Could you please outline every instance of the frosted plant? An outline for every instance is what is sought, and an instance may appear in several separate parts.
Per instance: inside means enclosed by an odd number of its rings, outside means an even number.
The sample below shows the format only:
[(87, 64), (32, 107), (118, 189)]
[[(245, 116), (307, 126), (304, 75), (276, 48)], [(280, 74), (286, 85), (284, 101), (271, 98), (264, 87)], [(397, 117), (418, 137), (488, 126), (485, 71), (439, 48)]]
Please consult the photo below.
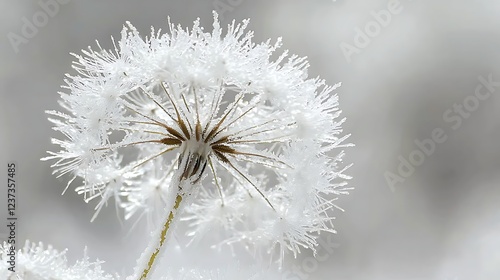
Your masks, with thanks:
[(190, 226), (191, 243), (207, 237), (216, 248), (224, 245), (245, 247), (257, 257), (276, 254), (281, 262), (287, 249), (297, 255), (301, 247), (314, 249), (319, 231), (333, 231), (331, 212), (338, 195), (347, 193), (345, 170), (349, 167), (341, 165), (347, 135), (343, 135), (337, 96), (332, 93), (340, 84), (328, 87), (320, 78), (307, 78), (308, 63), (306, 59), (283, 52), (274, 61), (270, 58), (281, 45), (281, 40), (257, 44), (252, 42), (253, 32), (245, 32), (248, 22), (230, 24), (226, 33), (222, 31), (216, 14), (214, 14), (213, 31), (207, 34), (196, 19), (191, 30), (185, 30), (170, 23), (168, 34), (152, 29), (149, 37), (143, 38), (130, 23), (125, 24), (119, 42), (113, 41), (114, 49), (83, 50), (83, 55), (75, 54), (74, 68), (78, 74), (68, 76), (60, 104), (67, 112), (49, 111), (55, 129), (65, 136), (61, 139), (53, 139), (53, 143), (60, 146), (62, 150), (50, 153), (44, 160), (56, 160), (53, 166), (57, 175), (71, 174), (66, 190), (77, 177), (84, 183), (75, 189), (88, 201), (99, 198), (96, 215), (112, 196), (128, 218), (136, 214), (146, 214), (155, 227), (150, 244), (139, 260), (132, 279), (146, 279), (153, 273), (155, 263), (176, 224), (182, 220)]
[(0, 279), (7, 280), (13, 279), (32, 280), (85, 280), (89, 279), (96, 280), (112, 280), (117, 278), (103, 272), (100, 266), (102, 262), (98, 261), (94, 262), (90, 262), (86, 252), (83, 259), (79, 260), (74, 265), (69, 266), (65, 255), (67, 251), (58, 252), (49, 245), (46, 249), (42, 243), (36, 244), (26, 240), (24, 248), (16, 252), (15, 272), (11, 271), (7, 261), (11, 259), (9, 254), (13, 254), (10, 249), (11, 244), (3, 243), (0, 247)]
[[(6, 243), (0, 244), (0, 279), (5, 280), (113, 280), (124, 279), (117, 275), (106, 274), (101, 267), (104, 262), (98, 260), (94, 262), (90, 261), (85, 249), (83, 258), (77, 261), (72, 265), (68, 264), (66, 257), (67, 250), (59, 251), (53, 248), (51, 245), (45, 246), (41, 243), (33, 243), (28, 240), (22, 249), (16, 251), (15, 272), (10, 271), (13, 269), (8, 262), (11, 258), (12, 252), (10, 248), (11, 244)], [(231, 279), (254, 280), (273, 280), (282, 279), (278, 271), (269, 271), (271, 270), (255, 272), (259, 270), (251, 266), (247, 269), (243, 268), (239, 265), (233, 265), (220, 268), (208, 269), (191, 268), (187, 269), (183, 268), (174, 273), (168, 272), (163, 276), (157, 279), (166, 280), (227, 280)]]

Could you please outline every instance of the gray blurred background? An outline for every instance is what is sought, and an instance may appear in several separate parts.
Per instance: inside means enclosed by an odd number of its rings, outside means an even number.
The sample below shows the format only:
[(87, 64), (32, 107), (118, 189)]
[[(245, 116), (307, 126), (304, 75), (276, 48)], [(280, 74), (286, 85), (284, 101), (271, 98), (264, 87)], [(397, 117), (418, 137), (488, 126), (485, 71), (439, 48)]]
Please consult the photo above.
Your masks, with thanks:
[[(112, 202), (92, 224), (93, 204), (86, 205), (72, 190), (60, 196), (68, 178), (55, 179), (48, 163), (38, 160), (56, 147), (50, 146), (50, 138), (55, 136), (43, 110), (57, 109), (58, 92), (65, 73), (71, 72), (71, 52), (78, 52), (97, 41), (107, 48), (111, 47), (110, 35), (117, 38), (125, 21), (131, 21), (144, 35), (148, 34), (150, 26), (166, 27), (166, 17), (189, 28), (198, 16), (203, 26), (211, 30), (213, 4), (224, 3), (228, 9), (221, 12), (224, 26), (232, 20), (251, 19), (250, 29), (255, 31), (255, 43), (282, 36), (285, 50), (310, 58), (310, 77), (321, 76), (330, 84), (344, 83), (338, 91), (346, 122), (345, 131), (356, 146), (347, 151), (346, 163), (355, 162), (349, 173), (355, 178), (350, 182), (356, 189), (337, 203), (346, 211), (337, 215), (335, 241), (339, 246), (302, 279), (367, 279), (437, 280), (500, 279), (500, 107), (499, 86), (490, 87), (494, 92), (484, 100), (474, 98), (481, 77), (500, 82), (500, 2), (485, 0), (471, 1), (351, 0), (275, 1), (253, 0), (186, 0), (180, 1), (68, 0), (44, 23), (41, 15), (36, 33), (20, 44), (12, 44), (13, 33), (22, 36), (23, 18), (31, 22), (43, 10), (38, 1), (0, 0), (0, 151), (2, 167), (11, 160), (17, 162), (18, 244), (27, 239), (51, 244), (58, 249), (68, 248), (70, 262), (82, 256), (84, 247), (88, 245), (91, 258), (105, 259), (104, 268), (110, 272), (129, 273), (143, 247), (146, 234), (143, 222), (130, 232), (131, 222), (120, 225)], [(407, 159), (418, 148), (415, 142), (431, 138), (434, 129), (442, 129), (446, 137), (445, 143), (435, 143), (435, 148), (409, 176), (391, 188), (385, 177), (388, 171), (397, 175), (401, 157)], [(0, 191), (0, 220), (5, 221), (6, 191)], [(454, 111), (454, 104), (464, 104), (474, 109), (462, 116)], [(392, 12), (381, 25), (375, 21), (381, 10)], [(361, 40), (357, 28), (368, 31), (371, 35)], [(349, 44), (354, 52), (348, 57), (341, 48)], [(0, 181), (6, 182), (6, 168), (1, 168)], [(448, 112), (456, 121), (445, 120), (442, 115)], [(305, 255), (296, 260), (297, 265), (304, 266)], [(488, 93), (487, 87), (481, 87), (481, 93)], [(460, 120), (460, 124), (455, 130), (451, 127)]]

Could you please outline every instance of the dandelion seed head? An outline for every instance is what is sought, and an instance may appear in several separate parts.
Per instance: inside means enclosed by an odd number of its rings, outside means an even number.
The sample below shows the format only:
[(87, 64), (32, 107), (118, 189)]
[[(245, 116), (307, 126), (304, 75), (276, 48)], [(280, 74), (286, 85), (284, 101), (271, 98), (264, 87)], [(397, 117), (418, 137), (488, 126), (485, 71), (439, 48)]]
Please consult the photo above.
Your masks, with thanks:
[(43, 159), (53, 161), (54, 172), (59, 176), (67, 174), (84, 182), (75, 189), (88, 200), (101, 199), (95, 210), (99, 211), (112, 196), (124, 210), (126, 219), (145, 214), (153, 222), (155, 213), (162, 213), (179, 189), (195, 197), (181, 218), (189, 227), (187, 236), (200, 239), (209, 236), (214, 246), (242, 246), (253, 252), (269, 252), (278, 247), (280, 261), (286, 251), (300, 252), (300, 248), (315, 248), (318, 231), (332, 231), (331, 217), (336, 197), (346, 193), (345, 181), (349, 179), (342, 164), (343, 150), (347, 136), (343, 135), (338, 99), (333, 92), (339, 85), (328, 86), (320, 78), (307, 78), (308, 61), (285, 51), (274, 61), (270, 58), (282, 45), (281, 39), (256, 44), (252, 42), (253, 32), (245, 30), (250, 22), (230, 23), (224, 31), (214, 13), (213, 31), (205, 32), (197, 19), (189, 30), (169, 24), (165, 34), (152, 28), (149, 37), (142, 37), (132, 24), (126, 23), (121, 33), (121, 39), (114, 42), (111, 50), (89, 48), (75, 55), (73, 67), (78, 75), (67, 75), (65, 93), (61, 93), (61, 105), (66, 112), (48, 111), (55, 130), (63, 135), (52, 141), (61, 148)]
[[(34, 243), (27, 240), (23, 248), (16, 251), (16, 266), (14, 272), (8, 270), (4, 271), (2, 266), (0, 266), (0, 273), (1, 279), (45, 280), (47, 279), (82, 280), (90, 279), (97, 280), (108, 280), (119, 279), (104, 272), (101, 267), (102, 261), (91, 262), (85, 250), (83, 259), (78, 260), (74, 265), (69, 265), (66, 256), (67, 250), (59, 251), (55, 249), (50, 245), (46, 246), (42, 243)], [(10, 258), (8, 254), (11, 247), (11, 245), (5, 242), (0, 245), (0, 260), (2, 264), (6, 264)]]

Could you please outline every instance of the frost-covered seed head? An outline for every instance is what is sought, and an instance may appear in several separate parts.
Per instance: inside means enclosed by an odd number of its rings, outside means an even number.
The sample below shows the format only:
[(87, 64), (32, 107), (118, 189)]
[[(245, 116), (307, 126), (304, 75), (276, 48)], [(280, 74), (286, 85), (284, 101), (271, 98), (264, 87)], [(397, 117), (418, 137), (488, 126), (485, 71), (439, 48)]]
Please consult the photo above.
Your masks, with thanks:
[(50, 152), (46, 160), (56, 160), (53, 166), (57, 175), (72, 174), (68, 186), (77, 178), (83, 179), (83, 184), (75, 189), (87, 199), (101, 198), (96, 208), (97, 213), (110, 197), (114, 197), (129, 219), (137, 211), (147, 213), (150, 218), (172, 205), (164, 205), (178, 192), (194, 188), (195, 202), (187, 207), (183, 218), (193, 229), (187, 234), (196, 239), (210, 237), (216, 247), (241, 244), (250, 250), (269, 252), (279, 244), (280, 259), (287, 248), (296, 254), (301, 247), (314, 248), (318, 231), (332, 231), (331, 214), (336, 196), (346, 193), (345, 180), (349, 179), (340, 165), (344, 153), (339, 148), (347, 147), (341, 128), (344, 119), (339, 119), (338, 97), (331, 93), (340, 85), (328, 86), (319, 78), (309, 79), (307, 73), (307, 59), (288, 55), (286, 50), (275, 62), (269, 58), (281, 45), (280, 39), (272, 45), (269, 41), (258, 44), (251, 42), (253, 32), (244, 33), (249, 21), (239, 24), (231, 23), (224, 35), (214, 13), (213, 32), (206, 33), (196, 20), (190, 31), (169, 23), (170, 33), (162, 33), (153, 29), (146, 39), (128, 22), (113, 50), (93, 49), (84, 50), (82, 55), (75, 54), (75, 76), (68, 75), (61, 103), (66, 112), (49, 111), (55, 130), (63, 134), (62, 139), (53, 139), (53, 143), (62, 147), (59, 152)]
[(50, 245), (45, 247), (41, 242), (37, 244), (26, 240), (24, 247), (16, 251), (15, 268), (14, 270), (8, 262), (11, 258), (13, 245), (6, 242), (0, 245), (0, 279), (12, 280), (16, 279), (29, 280), (86, 280), (90, 279), (95, 280), (113, 280), (118, 278), (104, 272), (101, 267), (102, 261), (90, 262), (85, 249), (84, 258), (79, 260), (73, 265), (69, 265), (66, 256), (66, 250), (60, 252), (56, 250)]

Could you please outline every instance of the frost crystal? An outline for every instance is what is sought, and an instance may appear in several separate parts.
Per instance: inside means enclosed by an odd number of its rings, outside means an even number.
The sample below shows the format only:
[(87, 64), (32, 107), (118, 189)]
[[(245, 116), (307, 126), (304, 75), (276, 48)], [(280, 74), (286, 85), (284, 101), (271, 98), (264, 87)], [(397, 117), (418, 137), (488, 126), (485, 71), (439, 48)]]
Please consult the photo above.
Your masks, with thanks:
[[(0, 279), (44, 280), (85, 280), (89, 279), (96, 280), (112, 280), (117, 278), (103, 272), (100, 266), (102, 262), (98, 261), (94, 262), (90, 262), (86, 252), (83, 259), (78, 261), (72, 266), (68, 265), (66, 257), (66, 251), (59, 252), (50, 246), (45, 248), (42, 243), (37, 244), (26, 241), (24, 248), (16, 252), (15, 269), (11, 267), (1, 267), (7, 264), (13, 253), (11, 250), (11, 245), (6, 243), (0, 244), (0, 260), (2, 263), (0, 266)], [(15, 272), (10, 271), (15, 270)]]
[(196, 20), (191, 31), (169, 24), (170, 33), (162, 33), (153, 29), (149, 37), (143, 38), (130, 23), (126, 24), (117, 43), (113, 40), (114, 50), (94, 49), (83, 50), (83, 55), (75, 55), (74, 69), (79, 73), (75, 76), (68, 75), (61, 103), (66, 112), (49, 111), (55, 130), (63, 134), (63, 138), (52, 141), (62, 149), (43, 159), (57, 161), (52, 165), (59, 176), (72, 174), (68, 186), (77, 178), (81, 178), (84, 184), (76, 188), (87, 200), (100, 199), (96, 213), (114, 196), (128, 219), (136, 213), (145, 214), (154, 222), (173, 206), (177, 192), (194, 196), (180, 218), (190, 226), (193, 242), (209, 236), (215, 247), (226, 245), (242, 245), (252, 252), (270, 253), (277, 248), (281, 260), (287, 249), (297, 254), (301, 247), (314, 249), (319, 231), (333, 231), (331, 212), (337, 195), (347, 194), (345, 168), (341, 163), (347, 135), (343, 135), (337, 96), (332, 93), (340, 84), (328, 86), (320, 78), (307, 78), (308, 61), (304, 58), (288, 55), (286, 50), (273, 62), (270, 57), (281, 45), (281, 40), (257, 44), (252, 42), (253, 32), (245, 32), (248, 22), (230, 24), (226, 33), (222, 31), (215, 13), (213, 31), (207, 34)]

